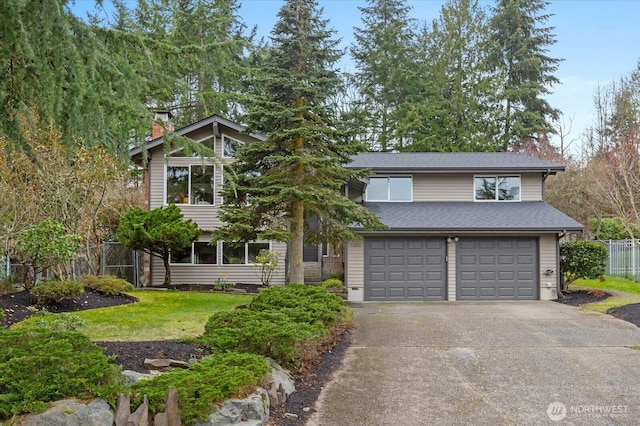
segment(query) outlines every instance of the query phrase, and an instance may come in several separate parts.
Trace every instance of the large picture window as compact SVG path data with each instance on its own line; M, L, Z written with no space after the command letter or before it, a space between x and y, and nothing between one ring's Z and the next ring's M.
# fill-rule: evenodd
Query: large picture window
M217 247L215 244L210 246L208 242L194 242L191 248L179 253L171 253L170 262L174 264L217 264Z
M250 243L242 244L223 243L222 253L223 251L223 264L238 264L243 265L255 263L256 258L260 251L264 249L269 250L270 248L270 243L261 243L254 242Z
M520 190L521 184L519 176L476 176L474 180L474 195L476 201L520 201Z
M396 176L380 177L376 176L369 179L369 183L366 192L366 197L367 201L412 201L412 178L409 176Z
M214 204L214 195L215 191L214 174L215 170L213 165L191 165L187 166L168 166L166 178L166 204Z

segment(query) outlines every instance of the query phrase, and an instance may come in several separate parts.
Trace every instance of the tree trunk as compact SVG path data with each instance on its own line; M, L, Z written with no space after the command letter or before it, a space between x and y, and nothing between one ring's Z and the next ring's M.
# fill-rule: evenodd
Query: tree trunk
M292 204L292 215L290 227L291 232L290 251L290 266L288 283L297 283L304 284L304 278L303 250L304 242L304 206L300 200L295 200Z
M164 258L163 256L163 261L165 269L165 272L164 285L170 285L171 283L171 276L169 260L169 256L165 256Z

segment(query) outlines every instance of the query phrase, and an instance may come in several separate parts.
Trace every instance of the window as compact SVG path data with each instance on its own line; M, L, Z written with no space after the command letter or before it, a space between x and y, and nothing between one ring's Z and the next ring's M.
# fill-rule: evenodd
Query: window
M367 201L412 201L412 178L409 176L391 176L389 177L371 177L366 191L366 197Z
M172 254L169 261L174 264L217 264L217 247L215 244L210 246L208 242L193 242L191 249L178 253Z
M210 205L214 204L214 172L215 170L213 165L191 165L187 166L171 166L167 167L166 188L166 204L205 204Z
M474 180L474 195L476 201L520 201L520 176L476 176Z
M243 143L235 139L225 136L223 136L223 157L233 157L237 149L237 148Z
M201 157L193 150L196 148L192 147L200 144L208 148L213 151L214 149L215 137L205 137L207 138L192 141L186 148L178 148L170 152L168 156L173 158L188 157L194 157L192 158Z
M260 251L264 249L269 250L270 248L270 243L259 243L253 242L251 243L243 244L223 243L223 264L237 264L242 265L255 263L255 260Z

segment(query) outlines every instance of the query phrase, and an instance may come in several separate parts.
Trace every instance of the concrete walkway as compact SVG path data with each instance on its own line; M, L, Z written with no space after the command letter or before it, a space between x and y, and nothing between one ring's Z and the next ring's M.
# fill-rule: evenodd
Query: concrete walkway
M316 411L307 424L311 426L398 425L538 425L543 424L640 425L640 328L604 314L589 312L553 302L532 302L365 303L353 305L356 326L352 348L348 349L343 365L323 390L316 405Z

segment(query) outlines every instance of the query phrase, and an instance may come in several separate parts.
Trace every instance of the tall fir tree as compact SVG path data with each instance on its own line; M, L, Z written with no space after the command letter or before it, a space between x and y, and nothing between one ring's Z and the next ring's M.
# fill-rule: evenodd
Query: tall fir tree
M3 38L0 48L2 75L0 79L0 138L6 138L9 149L28 148L23 134L38 128L45 129L53 125L61 131L61 142L69 147L75 144L106 147L111 153L127 159L130 144L136 141L142 142L148 126L141 117L151 118L143 102L147 83L119 51L111 49L111 43L121 34L81 21L70 12L68 0L16 1L5 2L0 20Z
M361 206L349 200L339 192L348 180L365 176L366 172L347 170L342 167L357 150L348 143L327 102L341 84L334 66L342 53L337 50L337 41L332 39L333 31L328 29L315 0L287 0L278 13L278 20L271 34L271 45L260 70L256 72L254 83L258 92L248 111L247 117L252 131L266 133L267 141L244 144L236 151L235 160L226 170L227 181L222 191L225 201L218 214L225 224L213 233L213 239L227 241L276 240L289 242L290 262L288 282L304 283L303 248L305 242L333 242L356 237L348 226L357 222L367 227L381 226L377 218ZM305 229L305 223L315 222L317 226Z
M554 27L544 26L552 15L544 12L548 2L544 0L497 0L490 21L490 27L492 35L492 49L490 60L502 82L502 89L498 93L498 99L502 102L503 112L499 123L501 130L501 149L505 150L524 139L535 138L536 134L556 133L552 121L558 118L559 111L551 106L544 97L550 93L550 87L560 81L553 75L562 59L551 58L547 54L550 46L555 43L555 36L552 32Z
M354 29L354 42L351 46L350 51L356 66L355 80L358 84L362 97L358 110L353 113L361 117L361 124L368 132L368 140L364 141L370 150L388 151L402 147L404 143L402 134L398 132L401 108L412 93L411 81L413 65L416 30L416 21L409 17L410 8L404 0L367 0L367 6L359 8L362 14L362 26Z
M179 126L188 124L215 113L234 119L240 118L243 76L247 73L245 52L250 51L252 36L244 34L246 27L237 13L239 6L237 0L139 0L132 11L121 1L116 2L118 14L115 26L130 37L135 35L141 42L138 49L128 51L132 55L138 55L131 60L139 67L140 73L148 78L152 89L147 95L147 103L154 108L172 110L174 125Z
M492 125L495 121L496 107L491 95L496 89L495 80L487 68L487 50L488 24L485 12L479 5L477 0L450 0L441 8L439 19L432 21L431 30L425 27L418 37L421 55L424 59L418 64L424 68L422 82L425 87L431 87L430 96L415 100L414 108L422 106L423 113L410 118L407 131L411 134L412 143L404 149L411 151L495 151L496 133Z

